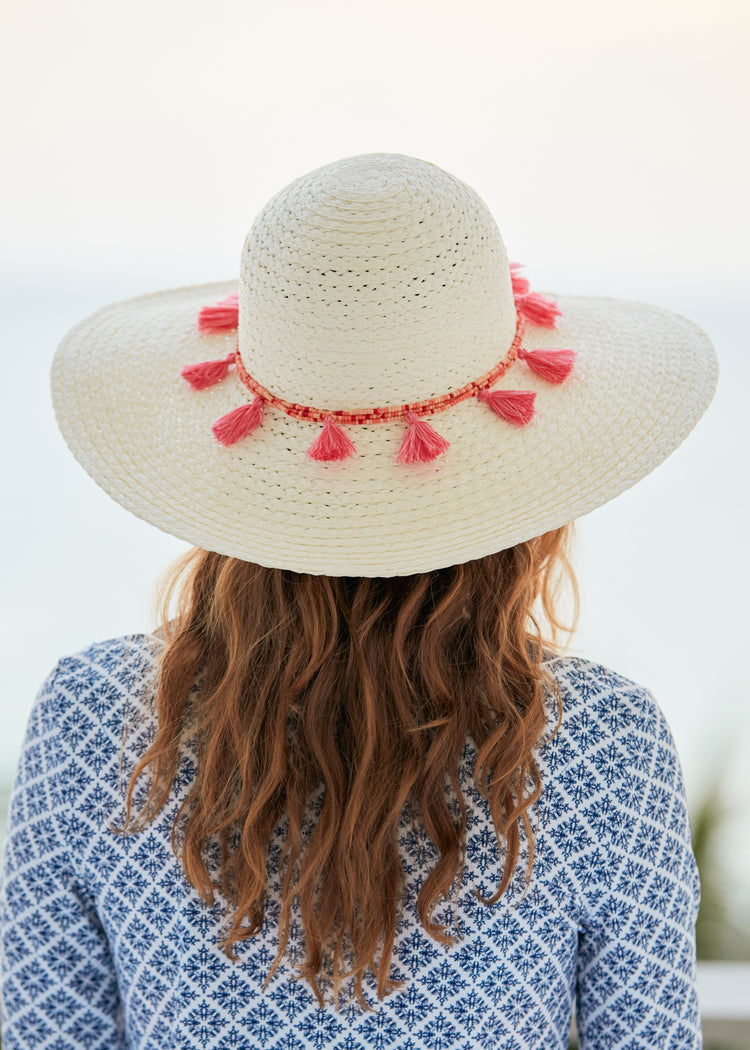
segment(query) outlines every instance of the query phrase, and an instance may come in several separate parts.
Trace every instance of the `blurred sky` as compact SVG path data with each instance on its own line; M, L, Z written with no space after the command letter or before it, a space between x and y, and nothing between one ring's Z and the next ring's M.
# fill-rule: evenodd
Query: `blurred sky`
M636 297L687 314L708 330L718 349L723 374L714 404L686 443L646 481L581 522L579 550L585 605L575 651L608 664L653 688L676 735L692 800L698 798L719 762L739 804L746 804L750 734L747 675L748 390L749 164L748 133L750 8L745 3L641 0L616 5L586 0L503 2L420 0L276 2L134 0L129 3L28 0L4 7L0 29L2 233L0 244L2 352L2 620L0 781L11 779L33 693L59 656L98 639L143 626L144 599L156 574L183 546L120 510L73 462L54 426L47 388L49 363L58 340L77 319L110 301L156 289L234 277L245 232L265 200L288 182L318 165L360 152L399 151L432 161L475 187L495 213L511 257L525 263L534 287L552 292Z

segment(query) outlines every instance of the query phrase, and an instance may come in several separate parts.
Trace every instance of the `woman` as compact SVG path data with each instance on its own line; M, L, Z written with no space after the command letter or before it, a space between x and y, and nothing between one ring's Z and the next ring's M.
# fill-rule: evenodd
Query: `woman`
M84 467L120 504L195 547L174 570L159 632L99 643L57 665L33 707L12 801L3 875L4 1050L15 1047L265 1047L564 1048L575 1003L581 1047L700 1047L693 934L699 895L679 762L668 727L651 693L603 666L563 655L544 633L561 625L556 600L571 522L640 480L682 441L711 401L718 371L706 335L685 319L635 302L540 296L507 258L495 221L475 191L431 164L401 155L375 154L341 160L296 180L265 205L244 243L239 282L163 292L106 308L77 326L64 340L53 365L53 400L63 435Z

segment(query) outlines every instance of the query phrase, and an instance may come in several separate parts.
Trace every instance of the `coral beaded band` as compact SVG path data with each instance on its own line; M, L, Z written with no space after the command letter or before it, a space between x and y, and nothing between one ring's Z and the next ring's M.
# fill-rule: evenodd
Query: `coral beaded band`
M521 348L524 326L523 318L519 313L515 337L509 351L499 363L482 376L449 393L430 399L393 406L385 406L359 411L323 409L288 401L273 395L248 373L243 365L237 348L233 361L238 377L250 392L261 397L265 403L284 412L293 418L321 422L329 418L339 424L357 424L389 422L403 419L406 413L429 414L440 412L469 397L478 396L481 390L491 385L504 375L517 359Z
M245 438L262 423L264 407L275 408L296 419L324 423L323 429L307 451L308 458L321 461L341 460L356 454L356 447L340 426L405 420L407 428L396 458L399 463L428 462L446 451L450 444L419 416L439 413L470 397L476 397L507 422L517 426L527 425L534 416L535 391L513 389L493 391L488 389L519 360L525 362L531 371L551 383L561 384L571 372L577 354L572 349L550 348L528 351L522 347L525 322L553 329L561 312L556 303L529 289L528 281L519 274L518 264L512 263L511 274L517 317L515 337L508 351L490 371L455 390L431 399L356 411L345 409L330 410L288 401L273 394L248 373L243 364L238 347L223 359L183 366L181 374L194 389L201 390L222 381L233 367L242 384L254 395L252 402L241 405L220 418L212 426L213 435L223 446L230 446ZM234 293L221 302L199 311L198 330L205 333L237 329L239 321L238 296Z

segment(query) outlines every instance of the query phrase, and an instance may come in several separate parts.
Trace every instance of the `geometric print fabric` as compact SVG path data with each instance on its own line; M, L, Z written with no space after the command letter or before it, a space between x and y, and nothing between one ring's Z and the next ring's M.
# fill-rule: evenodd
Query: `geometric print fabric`
M688 1050L702 1046L695 980L694 926L700 898L680 765L665 719L650 692L600 665L575 657L552 657L546 665L563 689L564 721L555 736L556 709L550 703L546 740L536 751L544 789L537 807L535 858L531 883L525 887L525 842L515 879L498 903L488 909L472 891L490 897L497 887L503 863L487 804L472 783L476 745L469 736L458 773L467 809L466 868L453 900L441 902L434 916L462 939L452 946L441 946L426 934L416 915L416 894L439 854L405 806L399 835L407 886L396 932L391 977L408 981L404 988L378 1002L374 979L363 984L374 1013L352 1001L320 1009L307 981L294 979L294 963L305 959L299 920L292 924L288 952L265 992L260 990L278 948L279 860L285 833L282 819L270 843L264 924L260 935L233 946L241 961L232 965L217 945L225 903L219 893L212 908L199 901L168 842L175 813L195 774L195 752L186 746L168 804L152 824L135 836L113 836L108 820L119 824L129 771L155 733L154 685L162 643L155 635L136 635L100 643L59 663L42 688L31 713L11 800L0 891L3 1050L280 1050L388 1048L407 1050L554 1050L567 1047L571 1013L575 1008L581 1050ZM309 819L316 820L321 793L310 801Z

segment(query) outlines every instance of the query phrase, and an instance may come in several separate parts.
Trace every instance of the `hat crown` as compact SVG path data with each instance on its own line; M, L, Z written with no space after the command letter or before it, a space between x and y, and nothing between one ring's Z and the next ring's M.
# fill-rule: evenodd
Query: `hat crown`
M314 170L291 183L272 198L258 215L245 241L241 260L239 294L239 348L245 368L267 389L287 400L328 409L357 409L435 397L458 388L492 368L511 346L517 324L507 255L497 225L485 203L470 187L433 164L403 155L376 153L347 158Z

